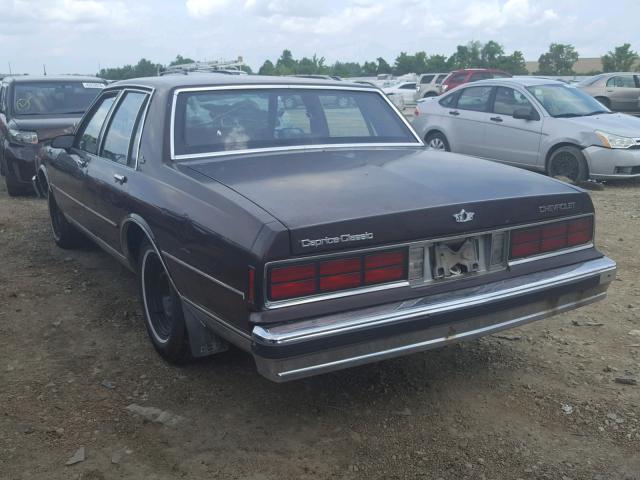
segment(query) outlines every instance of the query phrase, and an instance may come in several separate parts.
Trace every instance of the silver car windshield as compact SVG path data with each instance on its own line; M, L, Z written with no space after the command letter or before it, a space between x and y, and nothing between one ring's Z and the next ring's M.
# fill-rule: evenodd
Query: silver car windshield
M191 90L179 92L175 101L173 138L174 142L174 157L223 153L238 151L319 145L371 144L420 144L408 125L378 91L365 91L341 89L301 88L275 88Z
M538 101L552 117L561 118L578 117L612 112L592 97L586 94L577 88L564 85L552 84L538 85L526 87L527 89Z

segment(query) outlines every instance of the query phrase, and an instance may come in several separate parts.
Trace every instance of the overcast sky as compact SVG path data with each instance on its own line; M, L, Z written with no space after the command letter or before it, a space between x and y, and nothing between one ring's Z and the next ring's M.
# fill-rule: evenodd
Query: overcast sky
M284 48L290 48L296 58L316 54L326 57L328 63L338 60L360 62L382 56L391 63L400 51L451 54L457 45L473 39L483 41L493 39L503 44L508 52L522 50L527 60L536 60L551 42L572 43L583 57L599 56L615 46L627 42L640 51L640 0L619 0L612 2L587 0L221 0L0 0L0 72L7 72L10 61L14 73L41 73L43 62L50 73L95 73L99 67L136 63L142 56L163 65L180 54L199 60L244 57L251 67L258 68L266 58L275 60Z

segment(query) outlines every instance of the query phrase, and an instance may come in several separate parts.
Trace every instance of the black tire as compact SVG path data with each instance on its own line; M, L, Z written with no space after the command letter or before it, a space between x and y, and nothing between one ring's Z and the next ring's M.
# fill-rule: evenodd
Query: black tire
M431 132L426 136L425 141L427 147L433 150L450 152L450 146L447 139L442 133L438 132Z
M4 170L6 189L9 196L21 196L27 194L30 189L21 184L15 175L15 173L9 165L6 165L5 172Z
M52 192L49 192L47 197L52 233L55 242L60 248L67 249L72 249L82 245L86 241L86 237L69 222L64 215L61 209L59 208Z
M551 155L548 162L547 171L548 175L555 178L567 178L575 183L579 183L587 181L589 177L588 167L583 154L577 147L571 146L564 146L555 150Z
M611 103L609 99L605 97L596 97L597 102L598 101L604 106L609 109L611 108Z
M138 260L138 281L145 324L149 337L156 351L167 361L174 364L183 364L191 360L191 355L186 324L183 313L181 299L170 281L169 276L158 254L149 241L145 239L141 245Z
M428 92L424 94L422 98L428 98L437 96L438 95L434 92Z

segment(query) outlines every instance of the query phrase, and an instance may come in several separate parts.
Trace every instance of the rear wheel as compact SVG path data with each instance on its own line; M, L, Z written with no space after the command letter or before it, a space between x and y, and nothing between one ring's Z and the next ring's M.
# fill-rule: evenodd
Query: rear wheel
M450 151L450 147L448 142L446 138L442 133L438 132L429 133L425 139L425 142L428 148L439 151Z
M566 178L575 183L579 183L588 180L589 175L586 161L583 154L577 147L569 146L565 146L559 148L553 152L549 160L548 169L548 175L555 178Z
M57 204L53 194L50 191L47 197L50 219L51 228L55 243L61 248L66 249L72 249L81 245L86 239L66 218L64 214Z
M158 254L149 241L145 240L141 247L138 262L138 279L141 299L147 331L156 351L168 362L176 364L183 364L191 358L186 325L183 312L181 299L170 281L169 276Z

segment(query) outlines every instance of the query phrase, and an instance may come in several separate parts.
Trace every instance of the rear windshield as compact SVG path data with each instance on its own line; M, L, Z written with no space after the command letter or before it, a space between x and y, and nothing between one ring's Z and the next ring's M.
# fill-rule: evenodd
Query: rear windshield
M378 92L320 89L263 88L242 90L189 91L179 93L176 101L174 136L174 155L185 155L254 149L293 146L368 143L374 144L389 143L395 144L418 143L411 131L398 114Z
M14 87L12 106L13 112L18 115L83 114L87 108L104 86L102 83L73 81L75 82L40 82L16 83Z

